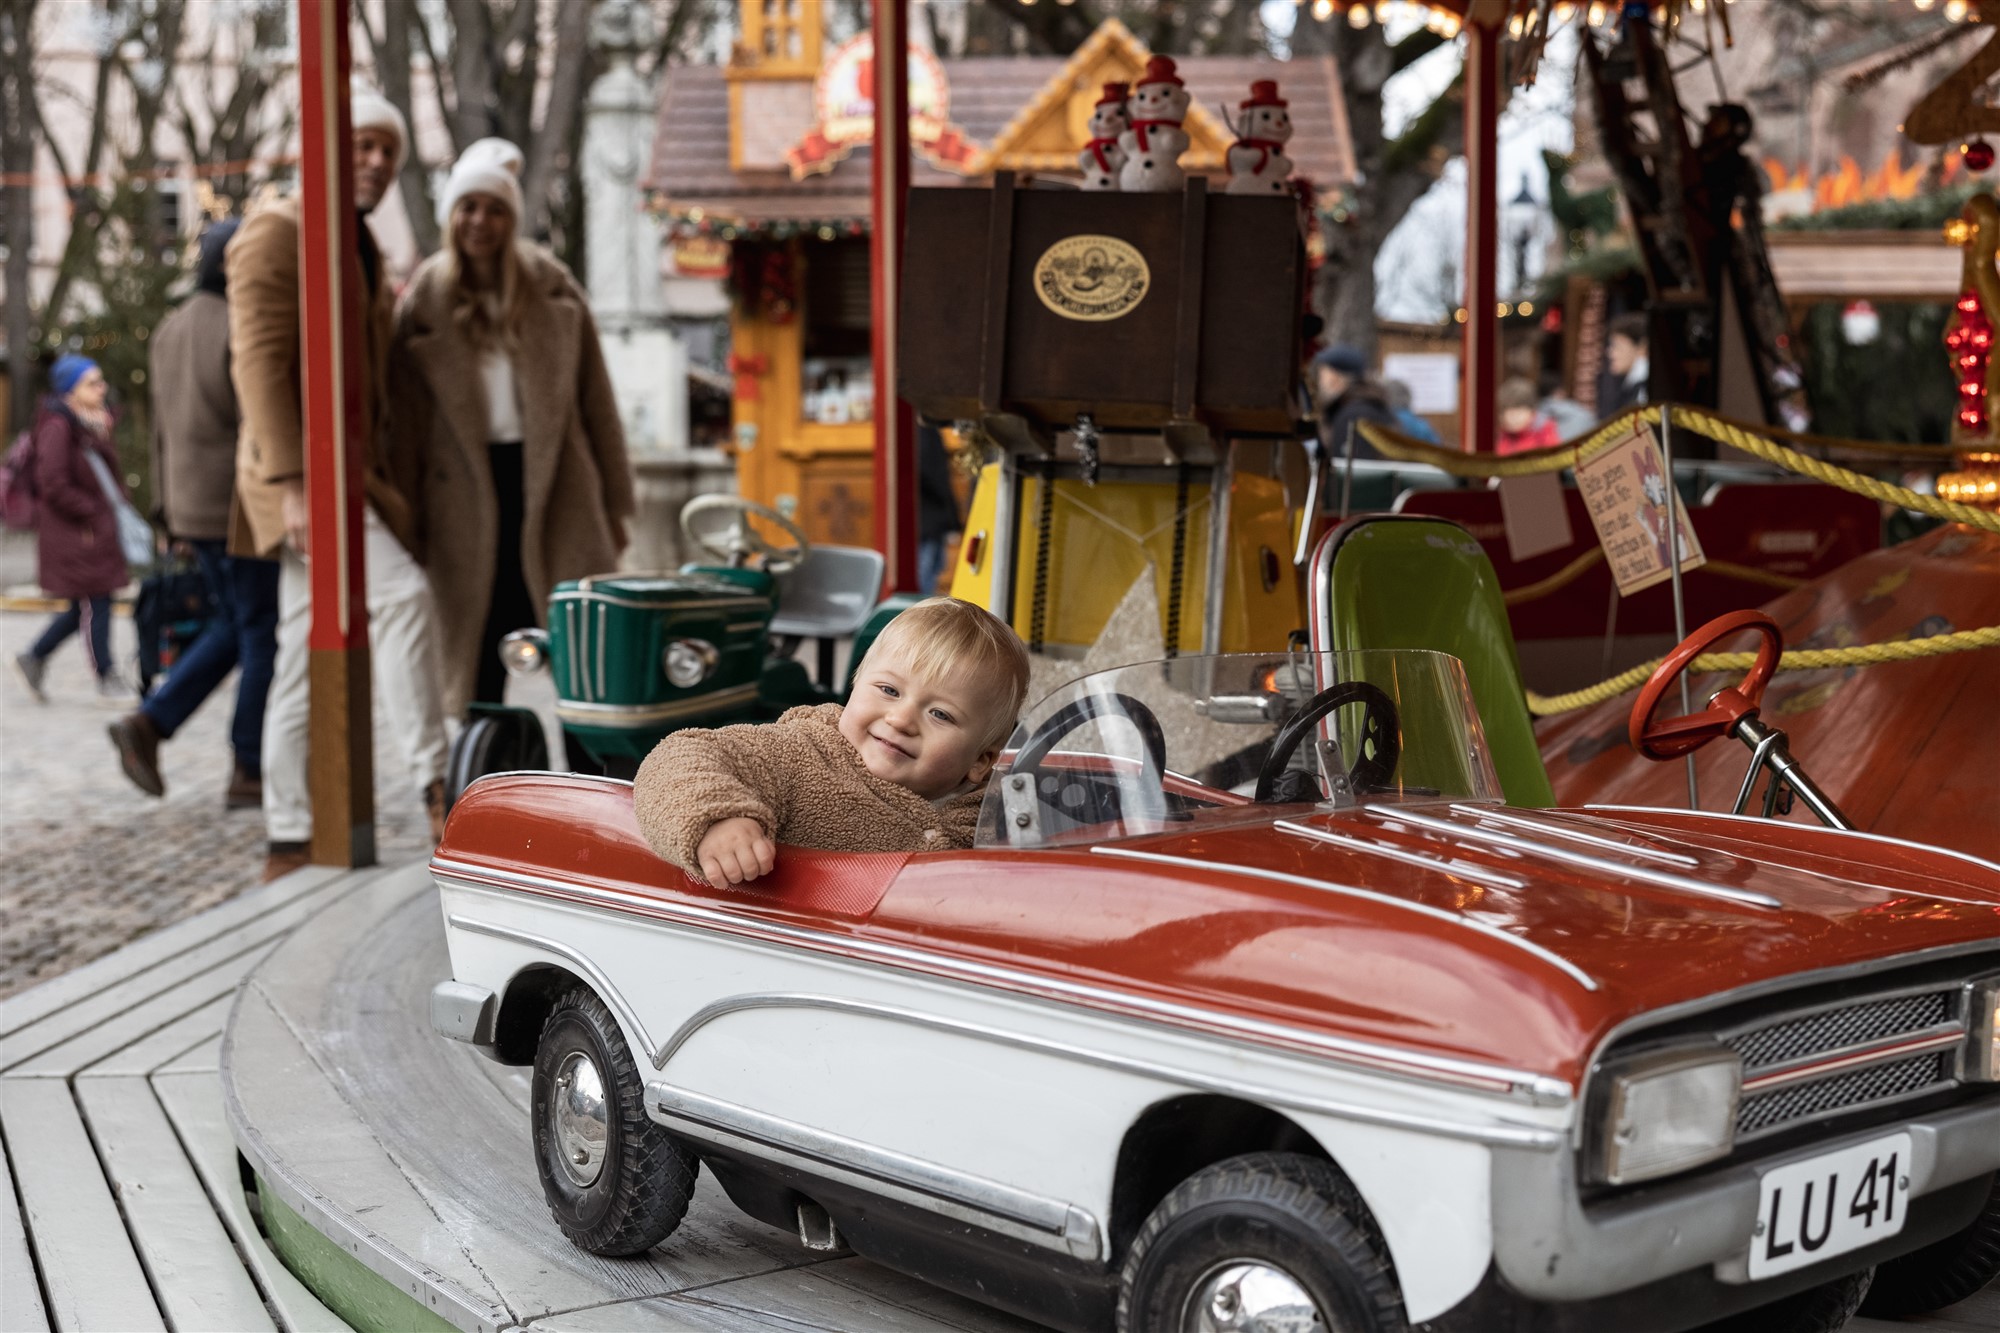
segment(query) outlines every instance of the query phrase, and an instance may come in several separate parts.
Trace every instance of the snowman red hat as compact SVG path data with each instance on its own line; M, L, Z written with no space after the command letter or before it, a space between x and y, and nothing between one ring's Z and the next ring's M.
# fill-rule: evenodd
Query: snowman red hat
M1179 87L1185 87L1185 81L1178 75L1175 61L1171 57L1161 56L1152 56L1148 61L1143 75L1137 82L1137 86L1144 86L1152 84L1169 84Z
M1108 82L1103 85L1103 93L1095 104L1096 106L1117 105L1124 105L1129 102L1129 85L1124 82Z
M1288 108L1288 102L1279 96L1278 83L1274 80L1254 80L1251 86L1250 96L1239 104L1239 110L1246 111L1260 107Z

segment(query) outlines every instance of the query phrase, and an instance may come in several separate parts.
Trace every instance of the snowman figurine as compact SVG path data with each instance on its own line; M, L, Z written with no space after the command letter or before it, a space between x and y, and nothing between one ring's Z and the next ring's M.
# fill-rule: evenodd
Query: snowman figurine
M1276 81L1258 80L1252 82L1250 97L1239 105L1240 119L1235 129L1239 137L1225 154L1229 173L1228 194L1268 194L1286 192L1294 164L1281 151L1293 132L1285 100L1279 97Z
M1089 121L1089 127L1092 137L1077 159L1083 175L1081 188L1086 191L1117 191L1120 187L1120 169L1127 158L1119 137L1132 126L1128 106L1128 85L1122 81L1103 84L1103 94L1096 104Z
M1132 126L1119 137L1125 157L1120 174L1120 187L1127 192L1168 192L1183 189L1186 177L1179 164L1179 157L1191 144L1181 125L1189 106L1189 96L1171 58L1156 55L1149 60L1142 78L1136 83L1131 102Z

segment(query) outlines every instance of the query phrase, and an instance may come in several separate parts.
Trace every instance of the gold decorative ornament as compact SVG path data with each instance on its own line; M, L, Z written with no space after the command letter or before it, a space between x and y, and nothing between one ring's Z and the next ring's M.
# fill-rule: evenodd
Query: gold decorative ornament
M1065 319L1095 322L1119 319L1138 306L1150 288L1150 270L1141 252L1126 241L1108 235L1082 234L1056 241L1039 257L1033 272L1034 290L1046 308Z

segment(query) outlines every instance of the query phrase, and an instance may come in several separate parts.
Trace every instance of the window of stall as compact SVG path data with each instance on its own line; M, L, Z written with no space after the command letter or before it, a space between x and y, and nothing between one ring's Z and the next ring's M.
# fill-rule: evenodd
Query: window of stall
M805 289L801 375L801 415L805 422L824 425L845 425L869 422L873 414L869 245L866 237L845 237L828 241L813 240L805 246Z

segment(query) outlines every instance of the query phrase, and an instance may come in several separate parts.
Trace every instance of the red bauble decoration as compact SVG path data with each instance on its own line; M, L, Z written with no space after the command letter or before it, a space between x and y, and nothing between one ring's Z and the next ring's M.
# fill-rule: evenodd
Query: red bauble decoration
M1965 143L1961 149L1964 160L1968 168L1975 172L1984 172L1993 166L1995 161L1995 151L1992 145L1982 138Z

